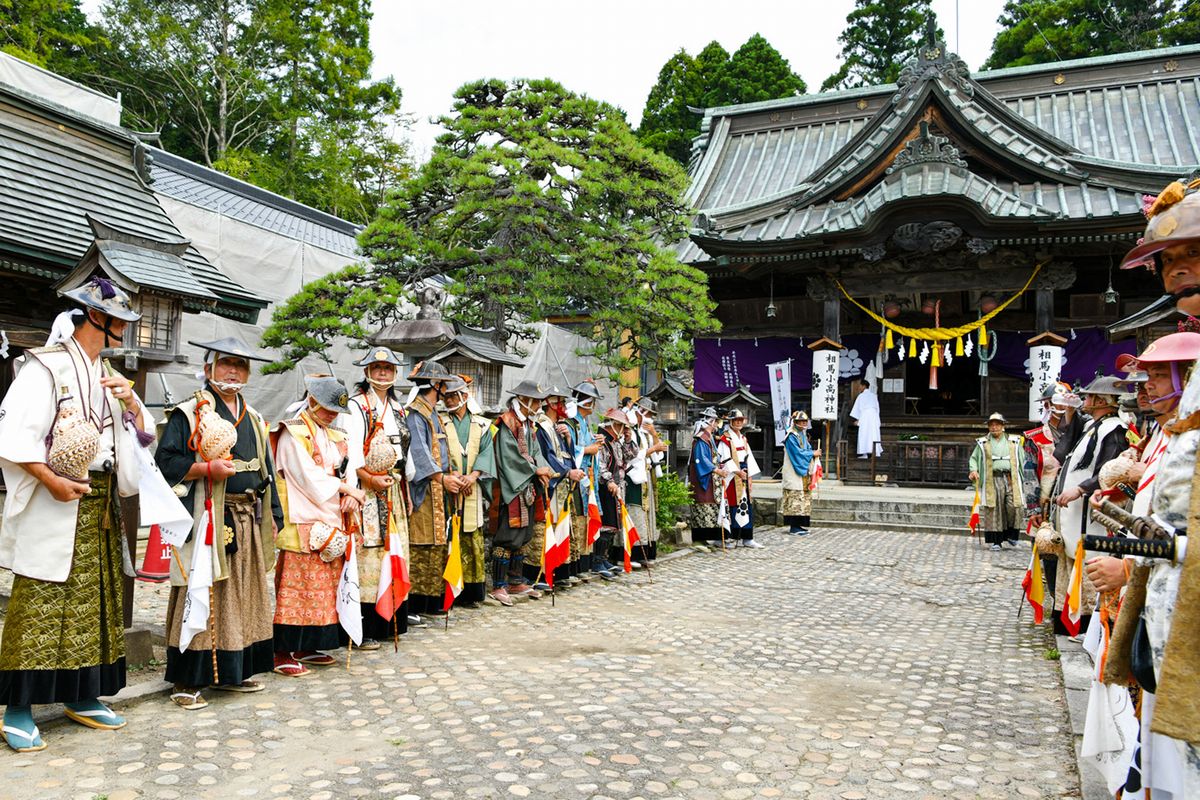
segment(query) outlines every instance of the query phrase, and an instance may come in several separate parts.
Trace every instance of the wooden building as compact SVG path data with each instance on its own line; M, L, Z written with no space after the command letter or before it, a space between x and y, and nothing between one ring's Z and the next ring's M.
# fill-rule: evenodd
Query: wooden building
M898 464L913 446L896 443L900 437L962 443L979 434L982 417L997 410L1018 423L1028 418L1027 339L1048 329L1068 338L1066 377L1076 379L1113 370L1113 350L1104 328L1141 311L1161 296L1158 281L1143 271L1120 272L1114 267L1144 229L1143 197L1200 168L1200 45L976 73L930 34L916 59L906 66L895 84L707 110L693 153L689 199L698 211L690 239L678 245L680 258L706 269L723 328L720 340L698 340L694 390L713 400L746 384L766 398L764 357L803 359L803 343L820 337L860 343L855 354L843 353L841 405L848 409L856 378L871 370L883 413L884 460L902 480ZM938 369L937 389L930 389L930 363L909 355L905 341L880 354L881 324L850 303L849 297L897 324L915 328L963 326L1016 294L1020 295L987 326L993 338L981 349L976 334L966 337L966 351ZM961 466L963 445L948 453L934 476L911 481L946 484ZM793 363L794 406L807 408L808 378L801 363Z

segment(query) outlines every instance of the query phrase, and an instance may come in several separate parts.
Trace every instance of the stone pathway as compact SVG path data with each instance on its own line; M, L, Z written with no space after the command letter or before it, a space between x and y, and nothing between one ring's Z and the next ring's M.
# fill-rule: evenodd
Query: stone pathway
M804 798L808 799L1078 797L1079 787L1057 663L1044 659L1054 637L1014 617L1028 549L991 553L963 537L838 530L797 539L772 530L759 533L765 549L690 555L659 566L652 585L643 571L611 584L596 582L561 594L554 609L547 600L454 613L448 633L436 626L403 636L399 652L354 653L352 660L303 679L266 676L267 690L251 696L210 692L208 709L188 713L157 698L125 708L130 725L118 733L87 731L66 721L43 726L49 749L34 755L0 754L0 797L94 798L430 798Z

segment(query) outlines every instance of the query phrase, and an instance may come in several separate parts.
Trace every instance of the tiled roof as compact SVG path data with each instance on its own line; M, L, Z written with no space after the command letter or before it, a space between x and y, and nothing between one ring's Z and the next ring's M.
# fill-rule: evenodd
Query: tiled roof
M101 240L96 245L100 255L114 270L140 286L158 289L168 293L204 300L217 301L217 296L208 290L193 277L180 257L171 253L163 252L122 242Z
M179 201L218 212L223 215L335 253L352 256L357 252L356 238L361 226L325 213L160 150L151 149L154 160L152 170L154 191Z
M81 118L8 85L0 85L0 252L59 268L64 276L86 253L94 238L86 218L89 214L118 226L166 241L183 238L134 167L140 142L128 131ZM180 277L189 282L196 281L221 300L214 311L238 318L266 306L267 302L222 274L192 247L182 256L190 275Z
M1136 220L1142 192L1156 191L1170 179L1200 167L1200 49L1200 45L971 75L953 54L933 55L908 65L898 84L708 110L697 146L702 155L692 166L688 199L698 211L694 241L675 244L677 257L695 264L709 259L695 244L717 241L751 243L812 238L862 229L867 217L887 204L927 196L968 199L989 218L1084 221L1100 217ZM886 177L883 170L926 121L952 137L953 164L894 165ZM959 159L956 144L975 161Z
M1140 195L1134 192L1089 186L1086 182L1078 186L1059 183L999 184L961 167L928 163L911 166L892 174L852 201L823 203L804 207L794 206L788 211L739 227L722 230L719 237L725 241L764 242L824 236L863 229L874 213L887 204L909 199L956 196L969 201L991 220L1024 219L1050 222L1063 219L1131 215L1140 213Z

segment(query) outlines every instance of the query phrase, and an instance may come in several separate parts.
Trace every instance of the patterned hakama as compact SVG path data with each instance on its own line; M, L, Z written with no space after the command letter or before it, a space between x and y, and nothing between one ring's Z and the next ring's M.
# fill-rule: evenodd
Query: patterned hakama
M324 562L318 553L297 553L289 551L279 551L275 579L277 605L274 617L274 647L279 652L295 652L337 648L343 643L336 607L336 592L343 564L342 556L331 562Z
M0 703L13 706L77 701L115 695L126 683L120 529L114 482L108 474L91 473L91 491L80 500L70 575L65 582L56 584L15 575L0 644Z

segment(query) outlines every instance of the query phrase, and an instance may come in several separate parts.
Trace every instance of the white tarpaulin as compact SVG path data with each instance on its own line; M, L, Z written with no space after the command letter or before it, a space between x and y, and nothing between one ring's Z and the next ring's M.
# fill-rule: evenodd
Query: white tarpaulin
M259 314L257 325L239 322L210 313L183 315L181 352L188 357L188 364L169 365L147 380L148 403L159 404L164 401L162 381L166 382L172 401L179 402L200 386L195 374L201 371L203 352L186 341L206 341L234 335L259 350L262 333L270 322L273 305L298 292L302 285L359 261L356 257L331 251L159 194L159 201L181 231L209 261L231 279L273 303ZM288 373L267 376L257 372L258 363L245 392L248 402L269 420L278 420L284 409L302 395L304 374L331 370L321 358L313 356ZM325 354L333 364L333 373L350 383L361 379L361 369L351 364L362 353L352 350L348 341L336 342Z
M589 346L588 340L571 331L547 322L534 324L538 337L532 344L526 343L527 354L522 356L527 364L523 367L505 367L502 374L502 386L505 397L521 380L529 379L547 386L555 386L567 390L587 378L593 378L601 395L596 405L596 410L601 411L618 404L618 388L602 376L605 372L592 358L579 355L580 351Z

